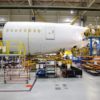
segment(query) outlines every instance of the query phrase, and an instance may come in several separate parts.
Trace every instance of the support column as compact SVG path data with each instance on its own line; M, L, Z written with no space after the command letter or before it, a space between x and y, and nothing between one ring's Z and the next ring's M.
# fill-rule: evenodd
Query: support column
M92 44L92 37L88 38L90 39L90 56L92 56L93 49Z

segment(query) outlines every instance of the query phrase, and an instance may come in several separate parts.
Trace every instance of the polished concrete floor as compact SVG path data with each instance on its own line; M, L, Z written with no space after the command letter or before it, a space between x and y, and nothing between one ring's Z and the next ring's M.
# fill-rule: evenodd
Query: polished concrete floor
M100 100L100 76L93 76L85 72L83 72L83 77L81 78L55 78L41 79L37 79L37 80L32 90L33 91L13 92L0 92L0 100ZM11 89L12 88L10 84ZM7 88L7 83L6 86ZM5 86L4 84L3 86ZM17 84L16 85L17 87ZM9 88L9 85L8 86Z

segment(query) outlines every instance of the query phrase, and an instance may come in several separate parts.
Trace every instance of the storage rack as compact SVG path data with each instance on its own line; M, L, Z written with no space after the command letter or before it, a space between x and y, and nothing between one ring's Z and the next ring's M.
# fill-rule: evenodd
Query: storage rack
M44 78L49 77L47 78L52 77L56 77L57 76L56 69L56 61L51 60L53 61L50 60L48 61L43 62L45 63L39 63L38 65L37 72L36 73L37 77L46 77Z
M90 57L85 57L84 61L83 59L82 62L82 66L85 70L86 71L94 75L100 75L100 56L93 56L95 57L92 56ZM87 59L86 60L86 58L87 58Z
M46 72L46 76L49 77L53 76L54 77L58 76L56 74L56 62L54 61L47 61L45 65Z

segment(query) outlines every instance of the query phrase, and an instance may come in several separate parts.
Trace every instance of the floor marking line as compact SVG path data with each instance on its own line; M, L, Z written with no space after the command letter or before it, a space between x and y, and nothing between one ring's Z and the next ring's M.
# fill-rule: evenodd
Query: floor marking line
M30 92L33 88L36 82L37 78L35 76L35 79L32 84L32 87L30 89L26 90L0 90L0 92Z

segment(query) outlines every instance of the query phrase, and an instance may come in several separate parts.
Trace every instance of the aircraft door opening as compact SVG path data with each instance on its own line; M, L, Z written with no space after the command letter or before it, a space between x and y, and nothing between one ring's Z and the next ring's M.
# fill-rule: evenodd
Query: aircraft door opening
M50 26L51 27L47 27L46 30L46 40L55 40L55 31L54 27Z

